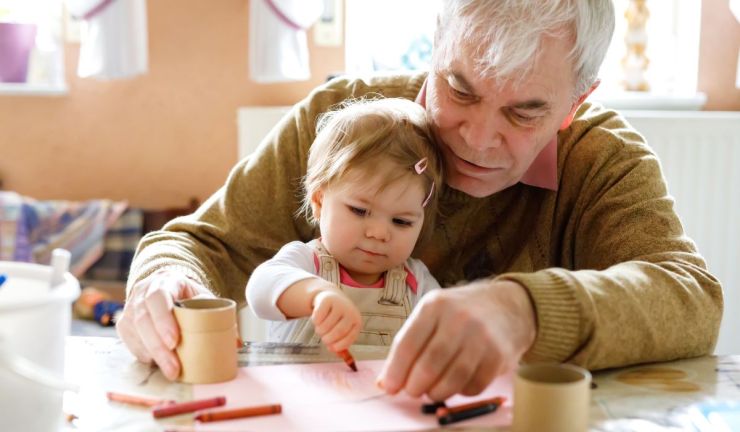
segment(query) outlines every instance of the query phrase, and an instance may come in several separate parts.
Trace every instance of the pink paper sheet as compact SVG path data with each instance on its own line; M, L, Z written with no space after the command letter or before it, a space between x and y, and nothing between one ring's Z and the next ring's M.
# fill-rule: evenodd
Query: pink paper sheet
M344 363L323 363L249 367L240 369L235 379L225 383L194 386L193 397L197 399L221 396L227 397L227 404L223 409L274 403L282 404L282 414L209 423L197 423L195 429L201 431L409 431L432 429L438 427L435 416L421 414L420 407L426 400L413 399L405 395L387 396L375 387L375 379L383 364L382 360L357 362L359 371L355 373L348 369ZM456 396L447 402L453 405L495 396L505 396L508 402L494 413L454 424L462 426L507 426L511 424L512 375L497 378L482 394L472 398Z

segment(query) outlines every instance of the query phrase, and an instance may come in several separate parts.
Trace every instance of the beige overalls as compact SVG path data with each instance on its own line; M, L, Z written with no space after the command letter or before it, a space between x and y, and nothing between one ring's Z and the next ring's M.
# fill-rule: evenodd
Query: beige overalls
M385 275L385 285L382 289L378 288L357 288L340 283L340 275L339 266L335 259L321 245L317 245L316 250L319 264L318 275L322 278L339 286L342 291L349 297L358 308L362 317L362 328L355 343L365 345L390 345L394 337L405 321L411 310L411 304L406 283L407 274L403 264L387 271ZM315 333L313 323L308 319L304 319L297 327L290 337L289 342L317 344L321 341L319 336Z

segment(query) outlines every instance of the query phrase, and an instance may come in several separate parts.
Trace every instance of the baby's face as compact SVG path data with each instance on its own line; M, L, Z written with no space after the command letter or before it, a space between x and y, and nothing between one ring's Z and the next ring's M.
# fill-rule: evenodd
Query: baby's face
M317 192L315 199L314 215L319 219L322 241L328 251L349 273L355 281L365 284L375 283L385 271L406 261L414 248L424 221L424 209L422 205L426 196L421 178L411 175L405 176L381 189L382 177L367 170L351 170L339 181Z

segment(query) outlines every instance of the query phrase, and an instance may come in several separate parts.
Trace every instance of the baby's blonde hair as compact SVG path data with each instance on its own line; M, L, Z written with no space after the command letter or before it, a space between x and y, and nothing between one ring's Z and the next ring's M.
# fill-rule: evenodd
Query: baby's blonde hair
M425 237L428 227L432 225L436 216L437 198L443 179L442 158L432 133L426 113L423 107L409 100L397 98L379 98L346 101L337 109L324 114L318 119L317 136L310 148L307 165L307 173L303 180L304 196L300 212L306 215L312 223L317 223L310 205L315 192L342 179L351 170L365 168L386 175L380 187L385 187L404 177L422 179L425 194L431 194L425 206L425 220L421 237ZM423 158L427 158L426 169L418 175L414 167ZM395 169L377 170L381 164L391 164Z

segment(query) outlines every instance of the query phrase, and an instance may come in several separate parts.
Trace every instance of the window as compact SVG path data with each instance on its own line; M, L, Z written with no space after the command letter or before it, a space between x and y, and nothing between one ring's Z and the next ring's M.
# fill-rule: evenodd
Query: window
M613 39L599 74L602 80L599 90L594 94L594 98L602 100L606 105L616 108L657 108L698 109L704 101L704 96L697 93L697 84L701 6L701 0L677 0L645 1L650 14L646 24L646 55L649 61L645 76L651 89L646 92L628 92L623 90L622 83L626 74L621 64L626 52L625 38L628 26L625 14L629 6L630 0L613 0L615 6L616 24Z
M614 108L696 108L704 101L696 92L698 61L700 13L701 0L673 0L647 1L649 16L646 26L647 36L646 54L649 60L646 76L650 85L649 92L625 92L622 87L624 71L621 64L626 48L624 40L627 28L626 12L630 0L614 0L616 24L614 36L600 73L602 84L593 97ZM430 53L439 1L417 0L404 0L400 2L389 0L346 0L346 69L348 73L357 74L381 71L428 70Z
M361 74L376 71L429 70L433 36L439 4L439 0L377 0L373 1L361 0L346 0L346 72L353 74Z
M0 94L58 94L66 92L66 86L64 78L64 69L62 27L62 5L60 0L0 0Z

